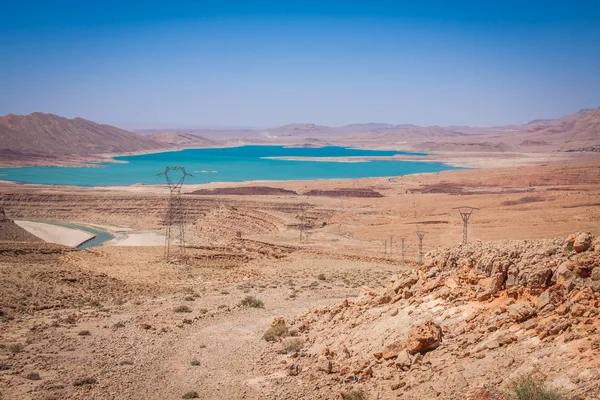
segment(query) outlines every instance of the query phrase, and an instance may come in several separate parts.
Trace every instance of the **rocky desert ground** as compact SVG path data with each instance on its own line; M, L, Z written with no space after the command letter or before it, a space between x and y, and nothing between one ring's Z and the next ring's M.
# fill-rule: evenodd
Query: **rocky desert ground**
M164 187L80 188L3 183L0 187L0 230L0 398L7 399L434 399L502 399L513 381L528 376L564 393L565 398L596 399L600 394L600 242L600 163L573 161L531 166L456 171L391 178L294 182L258 182L185 186L183 197L186 223L186 257L168 263L163 258L163 247L142 238L163 235L168 193ZM11 220L57 221L93 224L115 234L115 241L85 250L41 242ZM462 244L462 222L455 206L476 207L469 222L468 244ZM424 263L419 266L417 231L424 231ZM135 235L144 246L113 246Z

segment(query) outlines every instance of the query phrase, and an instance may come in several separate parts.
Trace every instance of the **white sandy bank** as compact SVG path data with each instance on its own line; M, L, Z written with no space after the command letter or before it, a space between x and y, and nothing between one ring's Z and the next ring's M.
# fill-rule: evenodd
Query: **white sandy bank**
M15 221L16 224L36 236L47 242L76 247L95 236L91 233L76 229L44 223L27 221Z

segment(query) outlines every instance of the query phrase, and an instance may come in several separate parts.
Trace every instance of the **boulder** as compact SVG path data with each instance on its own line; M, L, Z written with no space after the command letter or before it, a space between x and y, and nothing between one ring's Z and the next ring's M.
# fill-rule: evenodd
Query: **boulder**
M406 349L410 354L423 353L433 350L440 346L442 339L442 330L440 326L431 321L427 321L427 322L413 327L409 332L408 337L408 341Z
M320 356L317 362L317 370L320 371L324 372L328 374L331 373L332 369L332 362L324 356Z
M411 365L411 358L407 350L404 350L400 351L395 361L395 366L399 369L403 370L407 370Z
M535 315L536 311L534 307L531 303L527 302L521 302L510 305L507 309L508 313L511 318L516 322L521 322L526 320Z
M402 277L401 277L394 283L393 288L394 292L397 293L402 289L412 287L418 280L419 279L417 274L415 273L411 273L406 276Z
M585 251L587 251L592 246L593 236L591 233L587 232L580 232L582 233L578 233L573 243L573 250L578 253Z

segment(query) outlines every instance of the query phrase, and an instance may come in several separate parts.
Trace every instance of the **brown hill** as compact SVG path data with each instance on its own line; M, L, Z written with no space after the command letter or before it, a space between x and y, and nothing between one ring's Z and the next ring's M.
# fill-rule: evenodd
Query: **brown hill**
M565 143L565 148L568 149L581 146L585 143L594 145L600 143L600 107L594 110L582 110L576 113L554 120L550 122L546 121L532 125L523 133L522 138L529 140L540 140L549 141L557 143Z
M168 132L157 132L146 135L145 137L160 143L163 143L168 145L186 147L210 147L219 145L219 142L197 135L189 133L170 131Z
M167 147L166 145L138 135L112 126L99 124L81 118L69 119L52 114L33 113L26 116L10 114L0 118L0 150L9 150L19 153L32 153L84 155L110 153L120 153L155 150Z
M32 234L27 231L14 223L14 221L6 217L4 210L0 207L0 242L43 242L43 240Z

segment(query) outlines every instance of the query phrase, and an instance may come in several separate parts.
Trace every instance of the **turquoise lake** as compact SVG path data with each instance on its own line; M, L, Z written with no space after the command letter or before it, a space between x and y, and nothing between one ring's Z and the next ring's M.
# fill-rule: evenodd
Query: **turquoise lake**
M362 156L390 156L400 154L423 156L427 154L385 150L365 150L332 146L319 148L292 148L281 146L242 146L227 148L205 148L140 155L115 157L116 163L103 163L93 164L94 168L82 167L44 167L0 168L0 180L7 180L25 183L88 186L132 185L137 183L150 184L162 184L165 178L157 176L168 166L183 166L193 177L186 178L186 183L231 182L254 180L296 180L357 178L399 176L408 174L436 172L458 168L438 163L410 161L375 160L364 162L309 161L272 159L264 157L307 157L322 158Z

